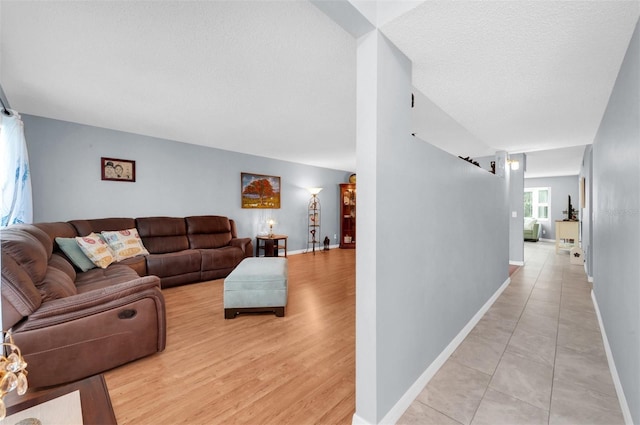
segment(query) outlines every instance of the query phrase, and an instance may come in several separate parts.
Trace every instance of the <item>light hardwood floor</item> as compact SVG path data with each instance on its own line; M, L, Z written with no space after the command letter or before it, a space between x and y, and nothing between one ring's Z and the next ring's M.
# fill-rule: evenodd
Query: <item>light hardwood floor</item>
M355 408L355 250L335 250L289 256L289 295L285 318L277 318L274 314L260 315L241 315L234 319L225 320L223 310L223 279L163 290L167 312L167 345L165 351L104 373L118 424L233 424L350 424Z

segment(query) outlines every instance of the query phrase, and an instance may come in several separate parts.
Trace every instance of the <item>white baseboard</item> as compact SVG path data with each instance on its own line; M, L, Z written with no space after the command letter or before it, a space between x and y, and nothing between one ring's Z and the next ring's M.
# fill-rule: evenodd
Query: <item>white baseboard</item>
M493 304L510 283L510 278L509 277L472 318L467 324L429 366L389 411L378 424L395 424L409 407L437 372L444 364ZM371 425L355 414L352 419L352 425Z
M540 238L539 241L548 242L555 243L555 239Z
M368 422L354 413L353 417L352 418L352 425L373 425Z
M633 425L633 421L620 379L616 368L614 360L605 330L600 312L594 290L591 291L591 296L597 316L599 325L601 332L610 371L614 384L624 419L627 425Z
M523 261L514 261L510 260L509 263L509 265L524 266L525 264L525 262Z
M589 283L593 283L594 281L593 276L591 276L587 275L587 279Z
M312 253L312 250L304 249L299 250L287 251L287 255L292 255L308 253ZM339 248L339 245L331 245L329 246L330 250ZM323 252L323 247L318 247L320 248L316 248L316 252Z

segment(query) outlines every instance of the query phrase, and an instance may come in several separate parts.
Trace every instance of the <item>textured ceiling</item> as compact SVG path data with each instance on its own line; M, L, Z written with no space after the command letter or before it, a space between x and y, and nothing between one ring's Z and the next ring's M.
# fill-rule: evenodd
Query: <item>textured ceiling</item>
M544 155L551 161L532 161L526 175L562 175L578 173L585 145L593 142L640 11L640 2L632 1L428 1L383 27L383 32L413 61L413 85L429 100L456 121L476 139L478 143L469 143L470 137L458 137L459 143L433 138L425 124L430 118L430 105L417 101L414 123L417 136L457 155L485 156L500 150L511 152L527 152L581 146L571 150L576 156L567 156L565 150L559 153L566 163L553 162L554 154Z
M336 169L355 170L355 39L308 1L24 1L0 0L0 81L13 107L20 112ZM416 135L456 155L485 156L500 150L528 152L571 147L574 157L547 155L574 164L576 174L582 158L579 147L592 143L640 11L639 1L434 1L425 2L383 26L382 30L413 62L413 83L417 92L414 118ZM559 175L569 172L549 169L554 160L529 161L528 173Z
M554 176L565 176L576 175L576 169L579 170L581 166L585 148L587 146L575 146L573 147L561 148L550 150L545 150L530 152L526 153L526 169L525 173L526 177L530 178Z
M263 156L345 170L355 170L355 40L309 2L231 1L3 1L1 5L2 59L1 82L12 107L20 112Z

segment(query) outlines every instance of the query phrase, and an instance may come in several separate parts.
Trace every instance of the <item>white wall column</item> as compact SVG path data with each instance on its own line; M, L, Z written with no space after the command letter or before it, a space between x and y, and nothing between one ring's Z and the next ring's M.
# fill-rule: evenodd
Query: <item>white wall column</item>
M358 226L361 230L358 235L358 248L356 254L356 412L354 416L354 423L377 423L376 402L377 398L376 347L376 275L376 189L377 140L378 64L378 45L380 36L377 29L359 38L357 56L357 138L356 142L358 183Z
M389 192L386 188L389 183L384 181L387 170L381 169L378 164L390 160L389 154L401 144L410 139L411 62L376 29L358 39L357 64L357 128L358 220L359 236L356 260L356 411L353 423L378 423L396 400L386 400L385 393L388 389L388 385L379 385L382 362L380 356L381 342L378 336L387 332L379 311L384 310L386 301L379 298L380 285L385 287L392 282L381 281L379 277L385 262L378 259L378 252L385 248L383 233L378 232L382 218L377 214L385 209L378 195Z

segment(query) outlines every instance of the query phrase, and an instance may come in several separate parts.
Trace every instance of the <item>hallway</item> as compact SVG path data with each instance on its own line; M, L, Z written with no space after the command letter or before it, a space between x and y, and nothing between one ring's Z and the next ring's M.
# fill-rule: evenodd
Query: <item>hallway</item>
M591 297L591 285L587 279L582 265L570 265L568 253L555 254L555 244L546 242L528 243L524 244L526 265L511 275L511 283L408 409L398 423L403 424L595 424L624 424L623 418L609 369L596 314Z

